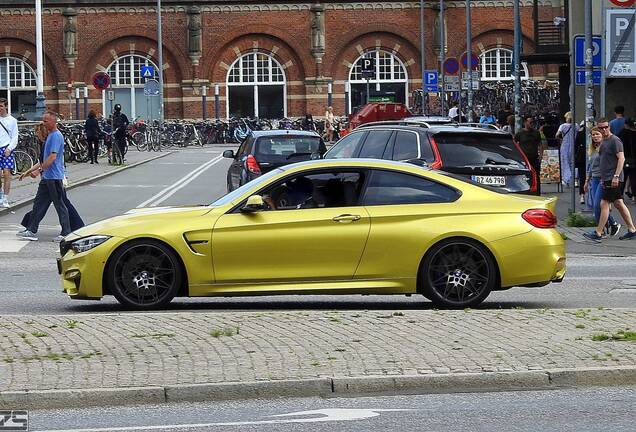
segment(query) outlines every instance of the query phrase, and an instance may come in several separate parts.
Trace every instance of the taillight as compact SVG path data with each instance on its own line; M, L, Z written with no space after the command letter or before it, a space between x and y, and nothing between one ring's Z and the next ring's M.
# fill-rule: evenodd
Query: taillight
M429 165L431 169L440 169L443 165L439 151L436 141L433 136L430 136L429 138L432 149L435 156L435 158L434 162Z
M538 176L534 168L531 165L530 170L530 175L531 179L530 184L530 192L532 193L536 193L538 184L537 183L538 179L537 178Z
M260 175L261 174L261 170L259 165L256 159L253 155L247 155L246 162L245 161L246 167L251 173Z
M547 209L531 209L526 211L522 214L522 218L527 222L533 226L539 228L555 228L557 224L557 219L551 211Z

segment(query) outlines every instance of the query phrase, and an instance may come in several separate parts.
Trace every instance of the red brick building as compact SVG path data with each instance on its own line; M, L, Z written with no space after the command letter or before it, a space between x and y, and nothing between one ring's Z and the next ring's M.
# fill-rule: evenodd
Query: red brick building
M221 102L221 117L232 115L258 115L262 117L300 116L309 113L321 116L327 103L328 89L332 87L334 110L339 113L360 104L365 96L366 85L360 74L359 60L364 56L375 57L377 73L371 81L371 96L382 96L411 103L412 90L421 87L419 1L328 1L299 3L286 1L264 2L232 0L208 1L168 1L162 1L162 24L165 118L196 118L202 115L202 86L207 86L207 116L214 116L214 89L217 84ZM76 91L67 91L67 82L82 90L87 87L90 108L105 113L111 111L107 93L93 89L92 78L97 71L107 71L111 75L113 103L121 103L128 116L157 117L159 108L158 98L143 96L142 65L157 66L156 1L117 0L112 2L87 0L79 1L45 0L43 4L44 85L47 107L74 117ZM33 1L0 0L0 94L10 98L12 112L17 114L21 108L32 112L35 102L35 14ZM482 80L510 79L509 64L513 41L512 1L472 1L472 50L480 56ZM459 58L466 51L465 1L446 0L446 56ZM438 25L439 1L425 1L425 69L438 69L439 39ZM538 0L538 9L533 8L534 1L522 0L522 23L525 53L534 51L533 15L537 10L548 18L559 14L562 2L555 0ZM557 66L525 66L525 75L537 79L558 78Z

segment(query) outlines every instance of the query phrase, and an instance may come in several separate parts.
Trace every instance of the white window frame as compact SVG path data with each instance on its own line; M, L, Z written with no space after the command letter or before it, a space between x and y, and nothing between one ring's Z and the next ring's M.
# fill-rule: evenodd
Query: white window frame
M37 76L34 69L27 63L23 60L15 57L8 56L0 57L0 64L3 64L5 68L4 83L0 82L0 84L6 84L4 85L0 85L0 90L7 90L7 96L9 112L12 106L11 90L21 90L19 91L29 90L36 91L36 78ZM10 62L13 61L20 66L19 78L20 86L11 86L10 71ZM34 85L24 85L28 81L32 81Z
M259 108L258 86L283 86L283 116L287 118L287 79L285 71L280 63L269 53L257 51L243 55L235 60L230 67L226 75L226 117L229 118L230 114L229 88L235 86L253 86L254 102L254 113L255 117L259 117L258 106ZM267 74L267 79L260 81L258 74L258 55L263 55L268 57ZM252 56L252 62L251 69L253 80L249 81L244 81L244 74L243 59ZM273 81L273 72L277 68L281 71L282 81ZM230 82L230 75L238 66L238 81Z
M141 60L144 66L152 66L154 69L153 79L159 79L158 70L157 65L147 57L136 54L128 54L118 58L110 64L106 70L111 79L111 84L109 88L129 88L131 101L131 119L136 118L136 104L135 89L144 88L145 81L141 74L141 70L136 70L134 59L137 58ZM107 98L107 90L102 93L102 111L105 116L110 113L106 106L108 101ZM125 75L124 71L120 71L120 65L125 62L128 62L129 70ZM124 78L130 81L130 84L118 84ZM137 77L140 83L134 83ZM110 69L114 68L115 73Z
M362 78L356 79L353 78L358 63L364 58L375 57L375 77L367 81L371 84L375 85L378 90L381 83L404 83L405 89L405 97L406 105L409 106L408 73L408 71L402 60L391 52L379 49L376 49L365 52L356 59L349 71L348 79L349 85L354 84L366 84L367 80ZM391 72L391 79L380 79L380 55L382 54L390 58ZM404 74L404 78L396 78L396 66L401 69L402 73ZM352 99L350 96L348 101L350 113L352 109Z
M487 50L480 54L479 58L480 66L480 79L483 81L510 81L514 79L512 75L512 69L509 76L503 75L503 69L502 54L504 53L509 54L512 59L513 53L511 49L499 47ZM494 64L496 68L496 72L495 76L487 76L486 72L487 70L487 66L491 64L486 62L487 54L495 52L495 60ZM522 75L520 79L527 80L529 76L528 68L526 62L521 62L521 71Z

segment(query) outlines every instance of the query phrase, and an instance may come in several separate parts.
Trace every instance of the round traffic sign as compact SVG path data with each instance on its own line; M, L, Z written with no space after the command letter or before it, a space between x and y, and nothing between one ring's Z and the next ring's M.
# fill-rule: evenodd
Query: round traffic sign
M444 63L444 69L445 73L451 75L455 75L458 73L459 69L459 63L456 58L452 57L451 58L447 58Z
M622 7L629 7L635 4L636 2L636 0L610 0L614 5Z
M477 70L479 65L479 60L478 56L474 53L471 53L471 62L472 70ZM464 69L467 69L467 53L464 53L461 58L461 63Z
M106 72L98 72L94 74L93 79L93 84L96 89L100 90L104 90L109 87L111 82L110 77Z

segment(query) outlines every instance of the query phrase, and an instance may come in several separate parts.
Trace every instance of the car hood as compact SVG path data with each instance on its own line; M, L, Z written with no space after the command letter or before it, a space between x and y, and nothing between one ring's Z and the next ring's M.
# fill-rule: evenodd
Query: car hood
M122 215L113 217L88 225L73 232L71 236L75 238L99 234L114 236L128 236L140 233L154 232L157 228L164 229L179 222L183 222L184 219L201 217L215 210L215 207L205 206L197 206L195 207L157 207L133 209Z

